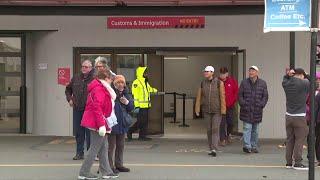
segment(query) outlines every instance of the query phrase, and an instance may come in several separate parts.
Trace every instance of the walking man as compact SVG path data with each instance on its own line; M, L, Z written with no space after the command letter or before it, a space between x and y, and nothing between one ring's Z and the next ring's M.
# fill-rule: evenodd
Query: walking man
M258 149L258 145L259 125L262 121L263 114L263 110L266 105L268 101L268 93L267 86L266 82L258 77L259 72L259 68L256 66L251 66L249 69L249 78L242 81L239 90L240 117L240 120L243 121L243 138L244 144L243 151L246 153L259 153Z
M75 136L76 140L76 154L73 160L79 160L84 159L84 142L86 139L86 146L88 151L90 144L90 134L89 130L81 126L80 126L82 118L85 108L87 97L87 86L93 79L94 71L90 60L85 60L82 64L81 73L76 75L72 78L70 83L66 87L65 92L66 98L70 106L73 107L73 132Z
M287 135L286 148L286 168L293 168L297 170L308 170L308 167L307 167L301 163L302 161L303 145L305 141L308 134L308 128L306 120L306 102L307 96L309 92L309 81L305 77L305 73L303 69L299 68L293 70L287 70L287 74L284 76L282 84L286 95L286 131ZM292 164L294 160L294 165Z
M225 93L224 83L214 76L214 68L211 66L207 66L204 70L204 79L201 83L201 85L198 91L196 102L195 111L197 116L201 115L200 114L200 108L204 113L204 117L208 125L207 132L209 149L210 151L209 155L216 157L218 148L219 138L219 132L222 116L225 116L226 112Z

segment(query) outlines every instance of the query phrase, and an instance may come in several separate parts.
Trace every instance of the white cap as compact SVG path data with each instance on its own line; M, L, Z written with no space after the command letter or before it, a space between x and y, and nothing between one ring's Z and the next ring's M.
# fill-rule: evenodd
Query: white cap
M259 68L256 66L252 66L248 69L253 69L257 71L259 71Z
M206 72L204 71L214 72L215 68L214 70L214 67L210 66L206 66L206 68L202 71Z

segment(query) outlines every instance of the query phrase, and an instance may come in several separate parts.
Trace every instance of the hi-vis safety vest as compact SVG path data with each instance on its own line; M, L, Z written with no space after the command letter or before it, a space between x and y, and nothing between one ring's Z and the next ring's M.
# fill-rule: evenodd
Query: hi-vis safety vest
M134 106L137 108L149 108L151 107L150 96L151 93L156 93L157 91L157 89L151 87L150 84L145 82L145 78L143 76L144 73L147 68L145 67L139 67L136 69L136 73L137 79L135 80L134 81L132 85L132 92L134 99Z

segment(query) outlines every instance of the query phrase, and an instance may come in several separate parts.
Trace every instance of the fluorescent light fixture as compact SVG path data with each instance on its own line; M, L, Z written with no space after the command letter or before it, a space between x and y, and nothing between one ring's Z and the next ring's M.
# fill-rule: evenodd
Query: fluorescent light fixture
M176 57L164 57L164 60L188 60L188 57L184 57L180 56L182 57L174 56Z

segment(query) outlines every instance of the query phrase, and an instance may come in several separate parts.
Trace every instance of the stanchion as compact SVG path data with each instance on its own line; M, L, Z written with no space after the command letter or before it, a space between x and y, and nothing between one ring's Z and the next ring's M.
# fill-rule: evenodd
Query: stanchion
M185 104L186 94L184 94L186 93L182 94L183 98L183 124L181 125L178 126L180 127L190 127L190 126L186 124L185 119Z

